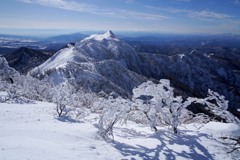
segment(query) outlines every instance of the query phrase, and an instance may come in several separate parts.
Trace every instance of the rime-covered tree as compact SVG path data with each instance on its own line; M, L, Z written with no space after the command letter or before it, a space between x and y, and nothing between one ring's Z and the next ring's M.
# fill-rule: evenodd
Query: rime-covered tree
M158 122L169 125L173 128L174 133L177 133L177 128L180 123L181 123L180 119L182 119L185 117L189 116L189 112L185 108L193 102L190 98L184 101L182 97L180 96L174 96L174 90L175 89L170 86L170 81L165 79L162 79L156 84L151 81L148 81L142 84L133 90L133 100L136 104L137 102L138 109L143 111L149 121L151 127L156 131L158 131L156 127ZM147 99L142 97L151 97L146 100Z
M111 96L107 98L109 99L103 99L100 105L102 106L99 108L103 108L102 114L101 114L99 122L100 127L99 125L100 131L99 129L99 134L103 139L108 140L109 140L109 136L112 136L113 138L113 127L116 123L120 121L123 122L126 120L127 120L127 115L130 111L131 107L132 104L130 100L121 98L122 97L114 98Z
M238 123L240 122L239 119L232 114L228 111L228 100L226 100L224 96L219 94L220 93L215 92L210 89L208 90L208 94L206 98L191 98L194 103L199 103L205 106L205 108L212 116L213 114L213 118L217 119L219 121L223 121L229 123Z
M89 96L91 98L89 99L94 99L94 94L89 93L85 95L85 92L81 91L83 90L79 90L77 91L76 89L72 84L68 83L63 83L65 84L60 84L51 89L52 100L56 105L56 111L59 117L74 116L76 119L81 117L82 116L86 113L86 108L89 108L90 102L89 103L85 96Z

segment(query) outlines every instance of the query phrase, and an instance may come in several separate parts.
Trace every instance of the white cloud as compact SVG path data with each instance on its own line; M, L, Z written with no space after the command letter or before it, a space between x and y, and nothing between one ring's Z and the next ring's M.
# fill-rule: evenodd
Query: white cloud
M31 3L31 0L18 0L26 3Z
M196 18L204 20L211 20L213 19L220 20L233 18L233 17L227 14L214 12L212 11L208 11L204 10L200 11L196 11L187 9L169 8L162 8L151 6L145 6L145 8L156 10L159 10L175 14L183 13L181 14L186 15L193 18Z
M167 19L168 17L161 15L157 14L153 14L128 10L124 10L116 9L115 10L109 9L101 9L96 6L87 4L85 3L81 3L73 1L63 0L20 0L20 1L25 3L42 5L44 6L57 8L61 9L74 11L79 12L92 13L90 14L102 15L111 17L122 18L132 18L136 19L155 20L160 20Z
M119 10L120 15L112 15L115 16L122 16L122 18L133 17L137 19L144 19L155 20L159 20L168 19L168 17L166 16L164 16L156 14L150 14L146 13L138 12L127 10Z
M157 10L161 10L163 9L158 7L146 5L143 7L150 9Z
M231 16L226 14L213 12L209 11L203 11L205 10L198 12L190 12L189 16L196 18L205 19L226 19L231 18Z
M68 10L84 12L89 12L93 11L97 9L95 6L86 4L84 3L78 3L73 1L59 0L19 0L26 3L27 3L43 5L44 6L58 8Z
M227 14L214 12L212 11L208 11L204 10L200 11L196 11L185 9L179 9L173 8L169 8L168 11L172 13L184 13L191 17L195 18L204 19L228 19L232 17L233 16L231 16Z

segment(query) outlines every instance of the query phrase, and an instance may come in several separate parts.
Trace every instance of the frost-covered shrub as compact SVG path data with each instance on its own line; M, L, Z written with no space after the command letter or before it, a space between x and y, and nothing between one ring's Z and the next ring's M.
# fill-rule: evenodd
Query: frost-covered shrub
M192 101L194 101L194 103L199 103L205 105L205 109L210 113L213 115L212 119L218 119L219 121L223 121L229 123L240 123L239 119L232 114L227 110L228 108L228 102L223 95L218 94L218 93L213 91L209 89L208 92L208 94L206 98L201 98L203 99L197 98L192 98Z
M77 91L75 87L73 85L66 82L65 84L61 84L57 85L51 89L52 100L56 105L56 111L58 115L58 117L66 117L68 116L72 118L77 119L81 118L87 115L88 113L88 108L90 108L92 102L90 101L96 99L94 94L90 92L87 93L87 94L81 90L79 90Z
M100 117L99 124L99 130L98 134L105 140L109 140L109 136L112 136L113 139L113 127L117 122L121 121L122 123L126 121L124 120L127 120L127 116L131 109L131 105L132 105L131 101L124 99L120 97L116 98L114 98L110 96L108 99L104 99L101 103L100 105L101 105L103 109L102 113Z

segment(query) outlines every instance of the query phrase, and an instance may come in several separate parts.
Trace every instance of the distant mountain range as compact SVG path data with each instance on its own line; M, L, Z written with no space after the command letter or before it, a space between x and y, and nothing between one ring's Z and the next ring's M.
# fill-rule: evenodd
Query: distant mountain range
M84 38L88 36L80 33L74 33L76 34L62 35L45 38L40 38L23 36L7 35L0 34L0 55L2 55L10 53L21 47L25 47L33 49L42 50L58 50L64 46L68 43L73 42L75 42Z
M75 33L73 34L63 35L55 36L43 39L41 41L45 42L56 43L66 43L64 44L69 43L74 42L74 43L78 41L87 37L88 35L83 34L79 33Z
M193 48L206 46L215 47L239 48L240 48L240 35L233 34L229 34L209 35L173 35L161 34L163 35L159 35L153 36L155 35L147 36L126 37L123 37L123 39L134 46L138 46L142 44L146 45L150 45L156 47L168 45L176 46L181 47L188 47Z
M190 47L192 48L195 47L199 47L207 45L209 46L216 47L218 46L232 48L240 48L240 35L232 34L207 35L185 35L167 34L151 33L153 34L147 33L144 34L140 32L138 33L131 33L119 35L120 39L124 40L133 46L138 46L142 44L156 47L172 44L170 45ZM29 36L22 36L12 35L0 34L0 55L5 53L1 52L1 48L14 48L27 47L33 49L42 49L40 50L49 49L58 49L67 44L72 42L73 43L77 41L81 40L87 37L87 34L77 33L61 35L46 38L42 38Z

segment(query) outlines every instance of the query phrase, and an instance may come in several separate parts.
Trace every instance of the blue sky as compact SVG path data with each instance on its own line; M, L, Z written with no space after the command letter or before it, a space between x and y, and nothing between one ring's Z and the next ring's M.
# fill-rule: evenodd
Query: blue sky
M172 33L186 33L190 34L201 33L207 34L226 33L236 33L240 34L240 0L0 0L0 17L1 21L0 26L0 33L25 34L52 34L69 33L85 31L104 31L110 29L114 31L140 31L149 32Z

